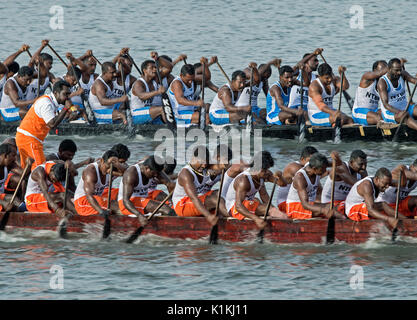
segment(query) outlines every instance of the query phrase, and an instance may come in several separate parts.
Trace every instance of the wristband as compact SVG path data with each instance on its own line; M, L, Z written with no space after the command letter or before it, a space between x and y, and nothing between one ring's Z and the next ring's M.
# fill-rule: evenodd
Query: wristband
M69 110L69 107L65 107L64 106L63 111L65 111L65 112Z

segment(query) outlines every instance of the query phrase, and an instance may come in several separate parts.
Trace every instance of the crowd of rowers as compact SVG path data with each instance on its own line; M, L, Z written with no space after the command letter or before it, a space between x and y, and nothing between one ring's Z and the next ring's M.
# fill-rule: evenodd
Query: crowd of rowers
M23 177L24 183L14 203L10 203L11 195L23 173L22 167L16 162L18 151L14 138L9 138L0 145L0 202L2 211L21 211L55 213L61 217L77 215L126 215L138 218L141 224L146 225L146 218L158 205L162 205L159 214L190 217L204 216L210 225L215 225L220 218L252 219L261 230L267 224L263 217L270 197L265 186L266 182L278 184L276 198L268 212L269 217L281 219L310 219L316 217L346 219L357 221L373 219L383 220L394 228L401 219L413 218L417 211L417 197L409 194L417 187L417 160L410 164L400 164L391 171L386 168L379 168L373 177L367 174L367 156L362 150L354 150L344 162L336 151L331 152L330 159L311 146L304 147L299 158L287 164L283 170L272 172L274 160L269 151L258 152L250 161L232 159L232 151L225 145L220 144L211 152L204 146L196 146L187 164L175 174L176 162L174 158L162 159L153 155L145 157L132 165L127 164L130 154L129 148L122 144L115 145L98 159L89 158L79 163L71 162L78 148L72 140L63 140L59 146L58 152L47 156L46 162L35 167ZM335 162L334 208L330 204L332 197L332 178L328 169ZM398 186L400 190L399 215L395 219L396 194ZM221 194L212 188L220 181L224 173ZM172 195L172 199L160 188L163 184ZM77 186L74 178L84 166ZM66 206L63 206L65 187L68 193ZM213 214L219 198L218 215ZM401 172L403 177L399 187L397 182ZM320 181L322 177L326 179L323 188ZM65 186L67 169L69 180ZM27 168L33 162L29 158ZM109 192L109 185L115 185Z
M50 84L62 79L70 85L72 106L66 115L67 120L87 119L85 104L89 104L98 124L123 122L127 124L126 107L128 100L133 124L162 124L167 122L163 107L162 95L167 93L178 126L187 126L198 124L202 107L206 110L206 123L218 125L243 122L249 113L253 114L255 123L279 124L296 124L298 117L304 117L308 124L316 126L334 126L338 118L342 125L357 123L363 125L377 124L381 122L394 123L402 122L417 130L417 111L413 103L408 104L406 89L409 82L417 84L417 78L410 75L404 68L405 59L377 60L371 70L363 74L357 87L351 117L339 111L333 99L338 92L349 88L345 67L338 66L338 75L334 74L331 66L326 63L319 64L318 56L324 49L318 48L311 53L306 53L295 66L281 65L281 59L273 59L267 63L258 65L252 61L245 69L235 71L225 85L218 87L211 80L210 66L218 62L215 56L209 60L203 57L195 64L186 64L187 56L183 54L173 61L170 57L151 52L151 59L142 62L139 79L132 75L133 60L129 54L129 48L123 48L113 60L101 63L101 75L95 73L97 61L90 49L78 59L68 52L68 72L57 78L51 71L53 60L51 55L42 51L50 44L44 39L41 46L33 55L28 65L20 67L14 60L23 52L28 51L29 45L24 45L0 64L0 111L2 119L7 122L20 121L37 98L43 95ZM210 105L202 100L202 84L216 93ZM272 74L271 65L279 68L279 79L270 86L268 81ZM178 61L185 61L178 76L174 77L171 73ZM258 98L262 90L266 97L266 108L258 107Z

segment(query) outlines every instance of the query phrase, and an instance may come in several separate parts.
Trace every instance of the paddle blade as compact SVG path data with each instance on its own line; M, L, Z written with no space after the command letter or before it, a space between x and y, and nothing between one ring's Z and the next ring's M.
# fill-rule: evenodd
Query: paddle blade
M334 143L336 144L340 144L341 142L341 121L339 117L336 121L336 123L334 133Z
M4 231L10 216L10 211L7 211L4 215L0 223L0 231Z
M391 241L394 242L395 242L398 235L398 228L394 228L392 234L392 236Z
M58 233L60 238L67 239L67 220L68 219L65 218L61 219L58 225Z
M262 231L261 229L257 235L257 238L258 242L262 244L263 243L264 235L264 229L262 229Z
M218 240L218 226L216 223L216 225L212 227L210 234L209 241L210 244L217 244Z
M103 229L102 239L103 237L103 239L107 239L109 236L111 232L111 222L109 218L107 217L106 217Z
M144 228L145 227L141 226L135 230L126 241L126 243L130 244L134 242L140 235L144 229Z
M168 128L172 131L175 131L176 129L176 124L175 117L173 111L168 95L165 93L163 94L162 95L162 99L163 109L167 123Z
M326 236L326 244L330 244L334 243L335 239L335 219L334 217L330 217L328 221L328 226Z
M354 101L350 95L345 91L343 91L343 94L345 98L347 103L351 110L353 109Z
M305 121L304 117L299 117L298 130L299 134L298 137L298 143L303 143L305 140Z

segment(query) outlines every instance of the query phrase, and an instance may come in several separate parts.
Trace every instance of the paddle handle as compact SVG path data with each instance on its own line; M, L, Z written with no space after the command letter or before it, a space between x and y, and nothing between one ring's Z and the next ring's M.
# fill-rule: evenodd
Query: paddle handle
M266 221L272 201L274 193L276 188L277 182L277 177L276 179L275 177L274 182L270 197L268 201L268 202L264 215L263 219Z
M148 221L150 221L155 214L160 210L165 203L165 202L169 200L173 194L174 190L173 189L157 207L148 218Z
M38 72L38 77L37 92L37 98L39 98L40 94L40 59L38 59L38 66L37 64Z
M332 182L331 189L331 193L330 208L333 209L334 207L334 201L335 185L336 167L336 161L337 160L333 159L332 164L332 169L331 176Z
M225 72L217 60L217 64L220 70L230 85L231 82L230 79Z
M68 193L69 174L69 164L68 166L66 162L66 167L65 184L64 198L63 205L63 209L66 210L67 201Z
M109 183L108 200L107 208L109 211L110 207L111 201L111 196L113 175L113 163L111 163L110 166L110 172Z
M304 94L303 89L303 70L301 67L300 72L300 109L303 109L303 98Z
M23 172L19 180L16 188L9 203L10 204L12 204L14 201L20 188L21 184L29 169L31 165L29 164L31 163L27 163Z
M102 66L102 63L93 55L92 54L93 59L101 66Z
M344 76L344 70L341 75L340 91L339 100L338 111L342 110L341 109L342 96L343 92Z
M57 57L65 66L67 69L68 67L67 63L61 58L61 56L51 47L53 46L49 45L49 42L47 45L50 49Z
M138 67L134 60L128 52L127 55L130 60L133 64L136 69L141 76L142 76L142 72L141 71Z
M401 171L399 177L397 189L396 201L395 212L395 219L398 219L398 213L400 197L400 192L402 179L403 175L403 171Z
M327 61L326 60L320 52L320 56L324 62L325 63L327 64Z

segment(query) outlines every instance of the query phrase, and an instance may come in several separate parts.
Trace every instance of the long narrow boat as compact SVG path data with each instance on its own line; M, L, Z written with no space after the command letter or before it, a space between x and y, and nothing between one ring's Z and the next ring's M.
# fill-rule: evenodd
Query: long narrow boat
M355 125L343 127L341 130L341 140L345 142L358 140L367 141L391 141L396 129L399 126L395 124L386 124L382 127L374 125L367 126ZM121 124L106 124L94 126L82 123L61 123L58 127L52 134L63 136L71 136L75 135L84 136L112 135L116 133L123 135L128 135L128 131L127 127ZM256 125L253 129L262 129L262 137L286 139L297 139L298 135L298 130L296 125L284 125L280 126L276 125ZM335 132L333 128L323 127L306 126L305 137L307 141L326 141L333 140ZM146 137L153 137L158 130L167 127L159 125L148 124L144 125L135 125L136 134ZM417 142L417 131L411 129L403 124L400 129L398 142ZM0 122L0 134L15 135L18 123L10 123ZM243 127L231 126L229 128L243 129Z
M325 243L328 220L316 218L309 220L284 220L274 219L268 220L268 224L265 230L265 240L275 243ZM183 239L203 239L208 238L211 229L205 218L201 217L154 217L145 228L143 234L152 233L163 237ZM353 244L365 242L372 238L387 240L391 239L391 231L384 222L377 220L364 221L359 223L349 220L336 220L335 227L335 240ZM59 219L56 215L44 213L12 212L7 225L8 232L16 228L27 228L39 230L56 230ZM219 221L219 240L237 242L256 240L258 230L253 221L249 220L240 221L232 218ZM68 222L68 232L85 233L87 226L93 224L103 226L104 218L97 216L74 216ZM125 216L112 216L111 221L111 227L112 233L130 233L140 226L137 219ZM404 220L399 232L398 237L417 237L417 220ZM0 213L1 220L4 213Z

